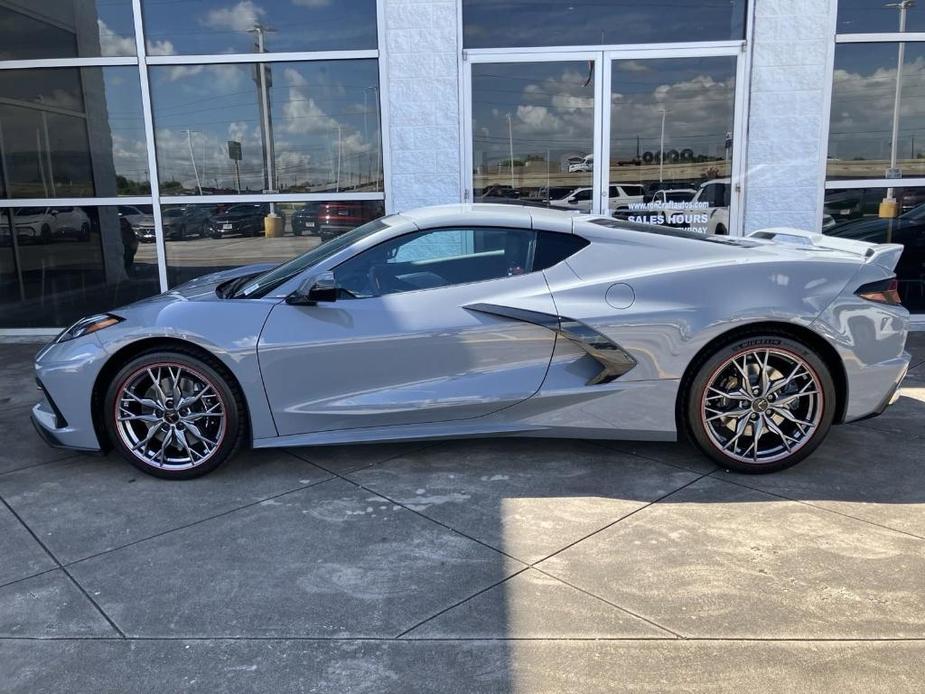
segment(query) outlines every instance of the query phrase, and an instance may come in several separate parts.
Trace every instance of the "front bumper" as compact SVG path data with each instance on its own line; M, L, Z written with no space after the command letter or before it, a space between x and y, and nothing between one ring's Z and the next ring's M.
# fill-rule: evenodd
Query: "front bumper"
M34 428L41 438L50 446L57 448L64 448L72 450L96 453L102 453L100 445L93 447L86 447L72 443L74 431L66 427L62 428L56 428L56 415L48 410L45 403L41 402L34 406L30 418Z
M93 421L91 397L95 380L108 355L95 335L61 343L52 343L41 350L35 361L35 375L43 398L32 410L32 423L43 439L52 446L84 451L100 451L102 447Z

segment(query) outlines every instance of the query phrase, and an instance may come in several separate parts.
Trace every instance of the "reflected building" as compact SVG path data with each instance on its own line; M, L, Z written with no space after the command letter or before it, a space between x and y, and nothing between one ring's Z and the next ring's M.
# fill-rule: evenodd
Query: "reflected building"
M458 0L410 7L404 0L299 1L281 0L0 0L0 330L35 328L54 331L82 316L163 291L206 272L257 262L279 262L380 215L422 205L474 201L553 207L718 234L742 235L769 226L790 226L876 242L901 239L908 248L898 278L911 310L925 314L925 269L912 249L925 242L925 103L920 94L925 74L925 3L907 5L903 33L896 7L859 0L820 0L765 15L756 0L692 0L532 2L528 0Z
M134 244L129 234L124 233L116 206L87 207L54 205L54 198L114 198L122 194L119 182L128 180L117 171L109 91L137 89L137 69L114 67L65 67L0 70L0 197L49 200L51 204L3 209L2 296L4 322L26 326L36 318L46 324L61 324L88 305L100 305L116 294L131 299L150 293L154 287L149 266L147 281L133 279L134 263L125 263ZM72 58L103 55L96 1L31 0L27 3L4 0L0 4L6 58ZM133 116L141 126L140 111L117 113L117 126L130 131Z

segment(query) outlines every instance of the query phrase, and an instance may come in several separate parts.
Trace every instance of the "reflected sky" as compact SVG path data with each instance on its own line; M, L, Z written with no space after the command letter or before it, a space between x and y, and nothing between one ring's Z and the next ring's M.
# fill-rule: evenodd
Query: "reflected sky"
M895 32L899 31L899 10L894 7L886 7L888 0L838 0L837 33L856 33ZM906 26L907 31L925 31L925 7L920 3L907 9Z
M518 47L531 46L619 44L710 41L744 39L746 0L574 0L463 0L464 44L466 48Z
M639 61L614 61L612 73L611 114L611 156L623 160L633 159L648 152L658 152L661 144L661 127L662 109L665 113L664 150L689 151L693 158L724 159L726 140L733 128L736 58L732 57L712 57Z
M829 144L830 170L834 161L873 160L882 162L890 159L893 108L895 91L898 43L850 44L837 46L836 53ZM925 45L910 43L906 45L902 83L898 153L900 160L916 159L925 155ZM884 174L880 169L877 178Z
M509 158L509 135L513 136L514 158L538 157L544 161L548 151L550 162L569 156L589 154L593 148L593 125L594 87L592 67L588 62L549 62L545 63L478 64L472 65L472 102L474 146L476 150L475 166ZM508 115L511 120L509 134Z
M510 136L513 140L515 159L533 158L544 159L548 150L552 163L569 156L589 154L593 148L594 67L587 62L553 62L543 63L475 64L472 69L473 127L477 164L509 159ZM727 133L732 130L735 86L735 57L714 58L614 61L612 75L611 112L611 147L614 158L631 159L647 151L658 151L661 139L661 110L666 109L665 149L691 150L696 157L724 158ZM509 133L508 114L512 119Z
M275 150L276 188L282 191L377 189L380 173L380 144L378 110L378 68L375 60L271 64L269 93L272 136ZM159 173L164 192L194 192L197 172L204 188L227 189L230 193L237 189L234 161L228 156L228 140L241 142L242 158L239 164L241 192L259 192L265 186L263 134L255 65L155 66L150 70Z
M258 24L271 28L265 39L266 51L298 51L375 49L377 45L376 0L142 0L148 51L153 54L214 54L255 52L254 35L247 32Z

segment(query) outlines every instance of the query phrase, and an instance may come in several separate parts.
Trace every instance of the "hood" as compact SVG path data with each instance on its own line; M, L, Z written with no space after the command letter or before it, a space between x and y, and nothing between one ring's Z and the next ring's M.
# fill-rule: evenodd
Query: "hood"
M153 215L147 214L142 214L140 215L131 215L134 224L140 226L150 226L154 227L155 223Z
M251 275L256 275L271 269L277 265L273 263L260 263L223 270L198 277L158 295L141 300L131 305L138 305L152 302L193 301L203 301L220 300L215 291L218 286L227 281L240 277Z

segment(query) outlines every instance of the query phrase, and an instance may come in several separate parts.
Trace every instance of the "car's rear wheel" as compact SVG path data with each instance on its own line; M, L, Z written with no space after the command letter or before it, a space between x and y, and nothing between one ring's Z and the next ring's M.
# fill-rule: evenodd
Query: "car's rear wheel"
M822 443L832 424L835 407L835 386L829 369L816 352L801 342L786 336L768 334L743 337L719 347L702 362L694 375L686 394L686 422L693 439L703 451L725 468L747 473L763 473L784 469L806 458Z
M245 426L243 399L237 389L221 371L221 366L211 364L190 353L178 350L154 350L140 355L123 366L112 380L104 399L105 425L111 441L121 455L142 471L160 477L172 479L189 479L212 471L233 455L242 443Z

